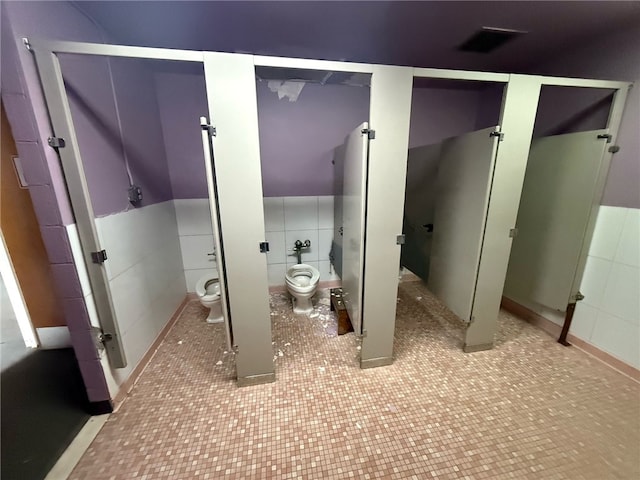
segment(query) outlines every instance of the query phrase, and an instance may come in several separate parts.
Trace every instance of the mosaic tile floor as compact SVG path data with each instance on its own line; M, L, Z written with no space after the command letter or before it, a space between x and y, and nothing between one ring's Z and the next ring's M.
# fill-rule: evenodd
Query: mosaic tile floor
M272 294L273 341L278 381L273 384L238 389L233 379L232 356L224 352L223 326L205 324L206 312L195 300L188 305L119 411L111 416L72 474L72 479L219 479L305 478L314 479L383 478L398 479L459 478L640 479L640 385L574 348L562 347L541 331L502 311L496 345L493 351L468 354L461 352L462 325L418 282L400 284L395 346L397 358L392 366L360 371L355 335L336 336L335 319L328 309L326 294L312 318L294 316L284 294Z

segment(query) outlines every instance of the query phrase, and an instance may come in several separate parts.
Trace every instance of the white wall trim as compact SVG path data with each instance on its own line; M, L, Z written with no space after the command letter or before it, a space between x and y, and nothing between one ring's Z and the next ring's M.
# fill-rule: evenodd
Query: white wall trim
M2 233L0 232L1 243L0 254L0 274L7 290L8 296L20 329L25 345L30 348L37 348L39 344L38 336L33 326L18 282L13 267Z

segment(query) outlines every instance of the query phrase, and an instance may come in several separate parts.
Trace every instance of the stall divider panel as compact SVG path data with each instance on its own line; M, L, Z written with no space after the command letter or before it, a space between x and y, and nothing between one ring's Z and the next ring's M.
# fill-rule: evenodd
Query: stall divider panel
M586 232L608 135L608 130L599 130L544 137L533 141L528 161L517 220L518 234L513 243L505 284L505 295L516 301L531 301L563 312L571 301L573 280L577 270L581 248Z
M433 224L433 232L428 281L428 287L455 314L467 322L471 321L471 310L475 291L491 185L498 143L500 126L496 126L450 138L442 142L442 146L436 184L436 194Z
M344 162L343 226L343 254L342 277L343 299L356 335L360 335L362 331L362 309L364 270L366 207L367 197L368 145L368 123L364 122L346 137L343 150Z
M211 135L214 133L206 117L200 117L200 124L202 131L203 148L205 164L205 170L209 200L209 207L212 223L212 227L215 251L214 253L218 278L219 292L225 328L227 347L229 351L233 349L235 344L233 340L233 331L228 306L228 296L226 267L224 259L224 250L221 235L220 215L217 188L217 179L213 156L211 141Z
M512 240L510 232L515 226L519 202L534 125L541 85L538 77L515 74L510 76L504 97L500 119L501 131L504 135L498 147L486 221L476 289L471 315L472 319L466 330L463 349L467 352L491 349L494 343L494 336L497 330L497 321Z
M363 314L363 335L361 353L361 368L368 368L392 363L400 256L398 237L402 232L402 227L413 75L413 68L374 65L371 88L370 111L370 128L375 131L375 139L370 140L367 208Z
M264 220L254 59L252 55L204 52L205 77L211 124L216 130L216 135L212 137L224 255L230 315L233 321L233 331L238 385L249 385L274 381L275 376L271 338L271 320L269 303L266 254L261 252L260 244L264 241Z

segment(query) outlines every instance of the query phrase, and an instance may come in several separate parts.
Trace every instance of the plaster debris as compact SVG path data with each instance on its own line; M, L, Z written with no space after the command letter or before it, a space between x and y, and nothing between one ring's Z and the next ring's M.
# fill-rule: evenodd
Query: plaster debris
M292 345L288 342L284 344L284 346L288 346Z
M273 92L277 93L280 100L286 97L288 98L290 102L296 102L302 90L305 85L305 81L291 81L269 80L268 83L268 88Z
M361 429L362 427L360 423L358 422L356 422L355 425L358 429Z
M361 350L361 346L357 346L356 349L356 350L360 351L358 350Z
M415 298L417 299L416 300L420 301L423 299L421 298L423 297L419 296Z
M321 373L325 373L325 367L319 367L320 374Z
M282 357L284 355L282 351L283 350L278 350L277 356L278 355L280 357Z
M215 365L219 366L223 364L223 362L221 361L219 361L215 363L217 364Z
M177 342L180 346L181 345L183 344L183 341L181 340Z
M270 313L271 316L275 316L278 315L278 312L273 311L271 312Z
M388 404L387 407L388 411L392 412L394 413L398 411L396 407L394 405Z
M228 354L228 351L224 351L223 354Z
M309 314L309 318L315 318L319 317L319 313L318 312L314 310L313 312Z

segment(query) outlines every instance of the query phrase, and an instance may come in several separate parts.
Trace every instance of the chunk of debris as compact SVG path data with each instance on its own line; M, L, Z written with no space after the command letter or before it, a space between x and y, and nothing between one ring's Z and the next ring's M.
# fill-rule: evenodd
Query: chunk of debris
M356 422L355 425L358 429L361 429L362 427L360 423L358 422Z
M292 345L288 342L284 344L284 346L288 346Z
M361 350L361 346L357 346L356 349L356 350L360 351Z
M283 354L282 350L278 350L278 351L277 355L281 357L283 356Z
M315 310L309 314L309 317L312 318L317 318L319 315L318 311Z
M319 369L320 373L324 373L325 371L325 367L321 367L323 366L319 367Z
M183 344L183 341L181 340L177 342L179 345Z
M396 407L394 405L388 404L387 407L388 411L394 413L398 411Z
M215 365L219 366L223 364L223 362L221 361L219 361L215 363L217 364Z
M422 300L422 296L420 296L416 297L417 302L418 301L421 301Z

